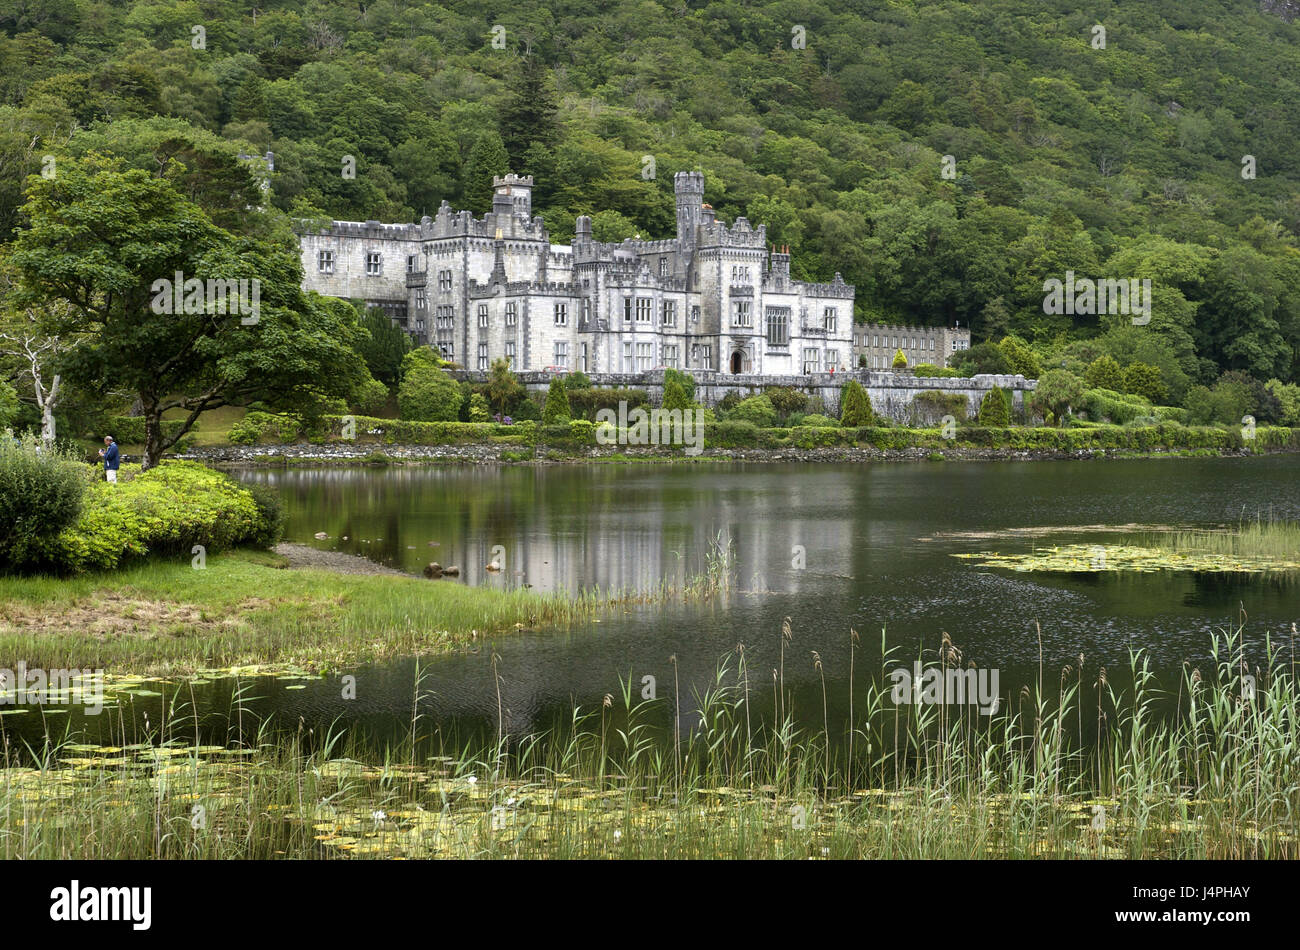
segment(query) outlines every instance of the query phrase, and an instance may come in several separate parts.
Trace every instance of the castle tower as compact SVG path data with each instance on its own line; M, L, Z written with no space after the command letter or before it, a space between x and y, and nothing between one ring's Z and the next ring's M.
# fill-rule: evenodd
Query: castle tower
M694 249L697 228L700 222L704 191L704 175L700 172L677 172L674 177L676 204L677 239L682 253L688 253Z
M513 173L509 173L503 177L494 176L493 183L494 190L493 205L493 213L511 212L521 216L524 221L528 221L532 218L531 197L534 181L533 176L519 176Z

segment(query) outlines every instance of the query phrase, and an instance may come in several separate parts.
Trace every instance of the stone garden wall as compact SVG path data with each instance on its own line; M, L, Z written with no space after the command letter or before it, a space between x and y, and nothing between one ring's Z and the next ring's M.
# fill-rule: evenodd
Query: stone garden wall
M738 375L714 371L690 370L696 382L696 400L713 407L731 390L746 396L761 393L764 388L775 386L790 387L820 398L829 412L838 414L842 389L851 378L864 386L877 413L898 422L913 421L915 396L930 391L961 395L967 400L967 417L974 418L984 395L995 386L1003 387L1011 398L1013 414L1023 410L1026 393L1034 389L1037 382L1018 375L979 375L969 378L916 377L908 373L863 370L800 376ZM652 402L657 404L662 398L664 373L662 369L630 374L589 374L594 386L635 388L647 391ZM521 383L532 392L545 392L554 373L532 371L515 373ZM487 373L472 371L458 371L451 374L457 378L477 382L485 382Z

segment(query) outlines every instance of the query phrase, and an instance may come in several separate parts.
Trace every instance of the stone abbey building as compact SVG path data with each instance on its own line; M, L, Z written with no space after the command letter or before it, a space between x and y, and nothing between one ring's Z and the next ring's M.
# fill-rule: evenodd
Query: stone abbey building
M703 201L704 179L700 172L680 172L675 175L676 238L665 240L594 241L589 216L578 217L572 245L552 245L542 218L531 213L532 176L494 178L493 210L479 219L468 211L453 211L445 200L434 217L425 216L419 224L335 221L326 229L300 232L306 287L326 295L360 299L383 310L419 342L438 347L445 357L472 371L486 370L494 358L506 357L517 371L559 369L598 374L632 374L668 367L736 375L779 376L822 374L854 368L853 288L837 274L830 283L810 283L791 279L789 251L767 246L765 226L752 227L743 216L727 227Z
M890 371L897 352L902 351L910 368L922 363L945 367L955 353L970 348L971 335L968 328L927 326L923 327L880 324L859 324L854 329L854 343L855 367L878 371Z

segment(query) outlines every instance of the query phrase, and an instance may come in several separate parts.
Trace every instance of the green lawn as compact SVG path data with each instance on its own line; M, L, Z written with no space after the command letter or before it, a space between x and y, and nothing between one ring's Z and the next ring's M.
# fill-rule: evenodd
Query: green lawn
M472 640L518 628L562 623L598 608L598 599L545 595L526 590L507 592L394 575L348 575L317 569L286 569L284 560L266 552L242 550L208 556L205 569L193 569L189 558L155 559L115 572L72 577L0 577L0 652L33 665L105 668L115 673L178 672L256 663L280 663L322 668L392 656L441 652Z

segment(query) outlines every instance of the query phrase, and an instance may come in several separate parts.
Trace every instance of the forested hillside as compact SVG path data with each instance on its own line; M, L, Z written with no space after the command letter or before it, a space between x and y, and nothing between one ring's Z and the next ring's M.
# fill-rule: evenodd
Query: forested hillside
M569 238L576 214L594 214L598 239L672 233L674 171L700 168L719 216L767 223L771 241L790 245L797 275L825 279L837 270L858 287L857 319L970 325L977 340L1023 336L1046 361L1067 352L1086 362L1103 353L1158 366L1174 399L1230 370L1295 382L1300 348L1300 29L1288 4L1241 0L1098 1L1081 14L1077 0L695 2L302 0L0 0L0 230L22 227L24 176L41 172L44 156L108 151L145 166L178 140L204 155L242 152L274 153L273 204L289 214L400 221L435 212L441 201L486 211L491 176L509 169L537 176L536 203L557 241ZM1155 295L1150 325L1134 327L1128 316L1044 314L1043 281L1069 272L1092 278L1151 279ZM249 179L194 174L216 223L237 230Z

